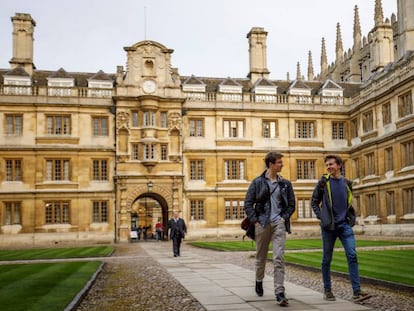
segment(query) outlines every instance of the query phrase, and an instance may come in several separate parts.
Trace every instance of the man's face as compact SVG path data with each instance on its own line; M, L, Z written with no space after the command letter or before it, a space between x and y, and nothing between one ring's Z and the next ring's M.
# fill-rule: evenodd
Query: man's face
M175 217L173 218L178 218L178 212L174 212L173 216Z
M278 173L282 170L283 166L283 162L282 159L277 159L276 158L275 163L269 163L269 167L273 172Z
M341 166L338 164L337 164L335 159L328 159L325 163L326 168L329 174L333 175L337 175L341 173Z

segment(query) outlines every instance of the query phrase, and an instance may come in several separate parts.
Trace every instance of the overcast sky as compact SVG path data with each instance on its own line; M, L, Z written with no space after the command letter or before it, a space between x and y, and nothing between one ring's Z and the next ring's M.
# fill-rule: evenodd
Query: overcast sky
M300 62L302 75L307 75L308 50L312 52L315 75L320 72L321 38L325 38L329 64L335 60L336 24L340 22L343 42L345 51L352 47L354 6L358 6L363 37L374 27L374 0L211 0L207 1L183 0L0 0L0 68L9 68L9 62L12 56L12 28L11 17L18 13L29 13L36 22L34 37L34 62L38 70L56 70L62 67L69 72L95 72L102 70L107 73L116 73L116 66L126 64L126 53L123 48L146 39L156 41L173 50L172 59L172 66L177 67L181 75L194 75L202 77L222 77L245 78L249 70L248 43L246 36L252 27L262 27L268 32L267 43L267 60L271 79L285 79L288 71L291 78L296 77L296 63ZM384 16L390 18L392 13L397 13L397 0L382 0Z

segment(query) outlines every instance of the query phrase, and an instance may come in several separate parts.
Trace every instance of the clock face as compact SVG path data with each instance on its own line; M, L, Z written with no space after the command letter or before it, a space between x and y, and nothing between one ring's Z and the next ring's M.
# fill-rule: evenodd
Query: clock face
M156 85L155 81L151 80L146 80L145 82L144 80L143 87L143 91L146 93L154 93L156 89Z

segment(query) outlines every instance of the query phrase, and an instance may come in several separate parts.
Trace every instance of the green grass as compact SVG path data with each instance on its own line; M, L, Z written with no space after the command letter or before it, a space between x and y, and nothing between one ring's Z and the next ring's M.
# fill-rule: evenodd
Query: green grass
M358 256L360 275L364 277L368 277L408 285L414 285L414 265L412 264L414 257L414 250L384 250L380 251L368 250L364 250L363 247L371 247L407 245L414 244L414 242L402 241L391 241L357 240ZM299 250L299 252L286 252L285 255L286 262L294 263L317 268L321 267L322 253L320 250L322 246L320 239L298 239L294 240L286 240L286 250ZM190 243L195 246L223 251L255 251L255 244L250 240L246 241L196 242ZM344 252L336 250L333 259L331 266L332 271L348 273L348 268ZM340 241L337 241L335 247L341 250L343 249ZM310 250L319 250L313 251L300 252L300 250ZM273 255L269 252L269 259Z
M245 240L243 241L229 241L207 242L199 241L189 243L194 246L224 251L255 251L255 243L250 240ZM289 250L312 249L322 249L322 243L320 239L293 239L286 241L286 249ZM398 241L385 241L363 240L357 240L357 247L380 246L403 245L414 244L414 242ZM339 248L342 247L339 239L334 246Z
M13 250L0 250L0 261L22 260L45 259L77 258L94 257L103 257L111 255L115 247L109 246L98 246L96 247L87 247L65 248L57 248L35 249Z
M1 310L11 310L15 311L24 310L33 310L45 311L62 310L69 304L99 267L101 263L97 261L89 262L73 262L57 263L23 264L0 265L0 305Z
M414 257L414 250L386 250L382 251L358 251L358 258L360 274L361 276L414 286L414 265L412 264ZM285 258L286 262L295 263L313 267L320 269L322 257L322 252L302 252L300 253L285 253ZM348 273L348 268L344 252L334 252L334 254L331 266L332 271Z

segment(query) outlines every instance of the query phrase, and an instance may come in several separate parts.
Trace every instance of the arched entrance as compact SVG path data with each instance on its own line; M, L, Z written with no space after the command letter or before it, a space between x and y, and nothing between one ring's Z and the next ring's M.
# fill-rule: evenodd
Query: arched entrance
M143 239L151 239L155 237L155 227L157 222L160 221L163 225L165 229L168 221L168 207L167 203L164 198L157 194L148 192L143 194L136 198L132 205L131 214L131 230L139 230L142 232L141 237Z

